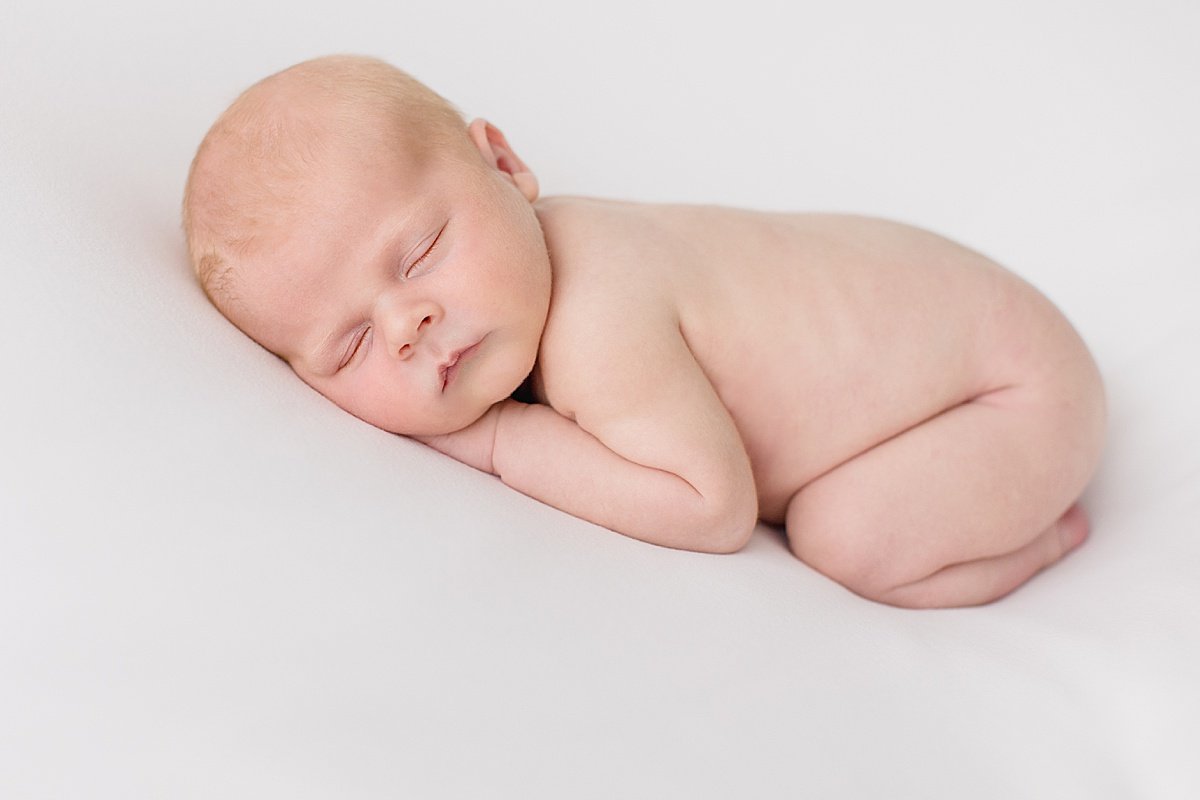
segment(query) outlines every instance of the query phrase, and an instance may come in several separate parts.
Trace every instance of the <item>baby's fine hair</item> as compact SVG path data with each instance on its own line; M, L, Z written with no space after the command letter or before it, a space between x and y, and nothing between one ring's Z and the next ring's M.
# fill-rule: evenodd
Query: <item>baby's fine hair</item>
M258 233L297 203L297 190L334 145L369 152L381 147L428 153L467 143L464 118L453 105L408 74L379 59L352 55L333 55L302 62L265 78L242 92L218 118L203 139L190 166L182 203L182 221L190 263L207 295L217 306L232 296L231 269L236 259L248 251Z

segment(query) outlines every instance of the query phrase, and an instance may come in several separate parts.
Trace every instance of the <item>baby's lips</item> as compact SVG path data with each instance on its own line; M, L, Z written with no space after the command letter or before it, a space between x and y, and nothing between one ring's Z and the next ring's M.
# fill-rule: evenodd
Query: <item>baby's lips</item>
M475 343L457 350L452 353L450 359L439 368L439 372L442 379L442 390L444 391L447 386L457 373L456 368L464 358L470 359L484 339L481 339Z

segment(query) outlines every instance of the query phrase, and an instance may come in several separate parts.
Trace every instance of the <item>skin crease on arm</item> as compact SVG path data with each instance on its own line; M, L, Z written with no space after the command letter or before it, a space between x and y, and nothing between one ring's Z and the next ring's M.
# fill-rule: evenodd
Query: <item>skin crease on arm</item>
M744 544L756 523L751 493L741 494L742 504L723 499L724 505L708 502L689 481L669 471L645 467L625 459L571 420L547 406L507 400L492 407L479 421L460 431L417 439L475 468L497 475L509 486L553 506L642 541L680 549L717 553L734 552Z

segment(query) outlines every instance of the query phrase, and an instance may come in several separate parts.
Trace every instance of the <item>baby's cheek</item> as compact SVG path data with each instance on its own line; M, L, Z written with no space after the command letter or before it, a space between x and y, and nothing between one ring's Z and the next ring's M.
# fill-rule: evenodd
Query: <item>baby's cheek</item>
M297 370L293 369L294 373L312 389L323 396L341 409L361 418L365 418L363 413L369 413L362 409L362 395L346 385L346 381L340 380L333 381L315 376L308 376Z
M376 420L386 409L388 404L381 401L378 395L378 390L368 382L357 380L343 380L338 385L328 387L324 394L337 405L341 408L355 415L377 424Z

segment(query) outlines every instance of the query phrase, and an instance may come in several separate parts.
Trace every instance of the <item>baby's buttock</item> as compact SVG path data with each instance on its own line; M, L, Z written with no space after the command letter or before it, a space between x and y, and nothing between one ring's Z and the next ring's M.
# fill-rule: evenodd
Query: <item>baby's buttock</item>
M700 264L689 265L690 282L680 284L680 323L687 343L734 419L750 457L758 492L761 517L768 522L782 522L787 502L800 487L855 456L955 405L1024 381L1030 372L1048 368L1074 335L1054 307L1026 283L979 254L930 233L887 221L836 215L769 215L709 209L693 220L696 239L709 239ZM727 214L721 225L704 215Z

